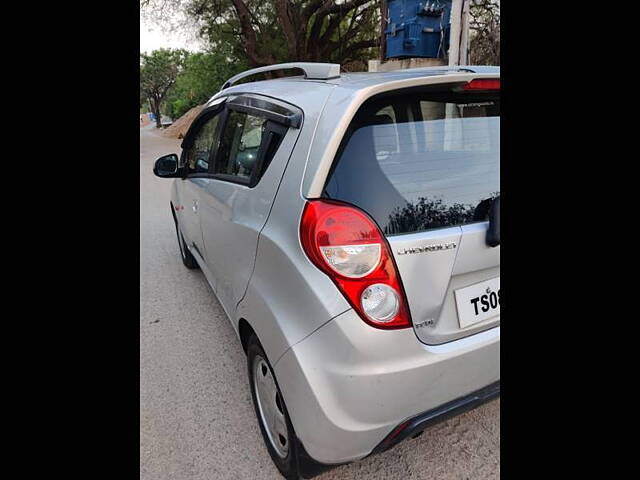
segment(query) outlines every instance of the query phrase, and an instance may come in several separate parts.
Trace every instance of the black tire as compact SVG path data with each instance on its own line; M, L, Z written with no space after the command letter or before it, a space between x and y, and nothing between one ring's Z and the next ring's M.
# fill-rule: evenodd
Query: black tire
M282 397L278 383L270 363L256 335L253 333L248 342L247 355L247 359L249 382L256 416L265 445L274 463L282 475L289 480L298 480L301 476L299 470L298 456L299 446L286 406ZM286 421L288 440L287 454L284 458L279 454L274 447L264 424L257 397L254 379L254 368L257 358L263 359L268 367L270 372L273 377L279 398L279 405Z
M171 206L172 217L173 217L176 230L179 248L180 253L182 261L185 267L189 269L195 269L200 268L196 260L191 253L187 247L183 236L180 230L175 213L174 214L173 206Z

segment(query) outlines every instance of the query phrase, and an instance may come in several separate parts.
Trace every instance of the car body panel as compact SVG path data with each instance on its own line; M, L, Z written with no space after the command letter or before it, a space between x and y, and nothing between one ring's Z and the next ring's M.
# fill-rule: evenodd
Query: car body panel
M431 344L442 343L439 337L433 333L438 324L441 309L456 260L462 234L459 226L388 237L388 241L402 280L412 318L413 325L417 336L426 343ZM418 248L434 248L438 246L456 246L452 248L445 248L441 250L428 251L400 254Z
M233 228L223 233L228 254L217 253L225 257L224 263L206 261L213 277L209 282L216 285L216 293L237 333L240 319L246 319L261 340L268 358L274 362L292 345L303 339L332 318L351 307L329 278L313 266L302 249L298 236L300 217L305 201L300 192L300 183L304 169L306 156L316 134L316 126L330 92L335 87L321 83L314 86L315 96L308 95L308 86L301 82L289 82L287 102L303 110L305 118L300 129L289 129L287 136L258 185L253 189L241 188L251 192L253 198L239 203L237 184L208 179L203 182L206 186L200 208L210 215L226 215L219 226L208 220L203 221L206 255L216 255L214 246L222 224L234 223ZM257 93L250 83L224 90L224 95L237 95L243 93ZM236 243L233 231L259 232L254 247L250 235ZM254 221L253 216L259 211L259 215L266 213L270 220L262 229L261 220ZM224 282L226 286L226 296L219 286ZM268 198L268 191L274 192L275 200ZM291 155L285 159L285 152L291 148ZM299 301L304 302L304 310L300 310ZM209 103L218 102L220 97L215 97ZM232 270L241 263L239 271ZM249 259L252 268L248 271ZM248 285L243 281L250 278ZM261 184L265 193L260 192Z
M500 379L499 344L499 327L444 345L432 347L419 343L411 329L385 331L372 328L363 322L353 310L349 310L326 324L315 333L293 347L273 366L291 418L300 439L311 456L318 461L331 464L343 463L365 457L400 423L406 419L481 388Z
M197 204L198 204L201 179L195 178L188 178L179 180L180 184L176 186L176 198L174 203L180 209L176 212L181 231L190 250L194 247L200 252L203 252L203 241Z
M205 257L216 281L216 294L228 315L232 315L238 303L243 297L253 269L259 234L267 219L279 184L301 130L290 128L258 184L251 188L245 185L211 178L202 179L203 185L200 194L200 217Z
M500 276L500 248L487 246L485 240L489 222L481 222L466 225L387 237L401 276L409 305L416 334L423 343L431 345L441 344L500 325L499 315L463 328L458 324L458 313L456 309L455 290Z
M255 267L245 296L238 306L235 319L245 318L257 333L272 364L289 348L350 307L346 299L336 288L331 279L313 265L304 252L299 239L300 220L306 201L300 194L300 182L304 166L303 162L293 160L305 156L313 131L310 127L314 120L305 115L305 123L284 176L280 185L268 220L260 235Z

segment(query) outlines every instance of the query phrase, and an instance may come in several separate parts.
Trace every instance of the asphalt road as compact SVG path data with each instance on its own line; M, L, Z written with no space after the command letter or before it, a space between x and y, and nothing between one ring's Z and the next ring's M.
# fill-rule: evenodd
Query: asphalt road
M160 137L152 125L140 129L140 475L143 480L281 479L263 443L252 406L246 370L246 361L240 343L222 309L201 272L187 270L181 263L169 206L170 180L161 180L152 175L153 160L164 154L179 153L179 141ZM500 400L497 399L475 410L432 427L417 439L409 440L386 452L349 465L339 467L316 478L320 480L339 479L498 479L500 472Z

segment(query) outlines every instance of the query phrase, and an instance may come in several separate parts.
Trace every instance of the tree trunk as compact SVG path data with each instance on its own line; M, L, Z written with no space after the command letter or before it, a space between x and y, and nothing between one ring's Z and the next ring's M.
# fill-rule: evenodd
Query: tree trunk
M160 106L160 102L155 99L153 99L151 103L151 108L154 115L156 124L156 128L160 129L161 127L161 119Z
M381 62L385 60L386 54L386 38L385 31L387 27L387 9L386 0L380 0L381 19L380 30L380 40L379 59Z

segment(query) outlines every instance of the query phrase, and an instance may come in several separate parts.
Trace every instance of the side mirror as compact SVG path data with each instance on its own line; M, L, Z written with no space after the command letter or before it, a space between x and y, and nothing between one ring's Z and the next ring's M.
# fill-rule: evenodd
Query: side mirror
M170 154L161 157L157 159L154 166L153 173L157 176L161 178L172 178L181 177L181 173L178 164L179 160L177 154Z

